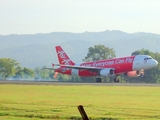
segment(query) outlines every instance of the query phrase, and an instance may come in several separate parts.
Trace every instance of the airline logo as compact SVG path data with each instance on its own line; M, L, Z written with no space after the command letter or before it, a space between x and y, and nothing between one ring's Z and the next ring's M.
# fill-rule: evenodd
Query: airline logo
M57 53L60 57L61 58L65 58L65 52L63 51L58 51Z
M69 65L70 61L71 61L65 53L64 51L58 51L57 54L60 58L61 60L61 64Z

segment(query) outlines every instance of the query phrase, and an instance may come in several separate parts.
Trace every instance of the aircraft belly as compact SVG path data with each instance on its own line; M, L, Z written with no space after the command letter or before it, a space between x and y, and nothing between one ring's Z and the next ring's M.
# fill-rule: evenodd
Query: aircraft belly
M71 75L79 76L79 70L77 69L72 69L71 71Z
M85 76L83 77L87 76L85 77L90 76L95 76L99 75L95 72L92 72L88 70L80 70L79 72L79 76Z

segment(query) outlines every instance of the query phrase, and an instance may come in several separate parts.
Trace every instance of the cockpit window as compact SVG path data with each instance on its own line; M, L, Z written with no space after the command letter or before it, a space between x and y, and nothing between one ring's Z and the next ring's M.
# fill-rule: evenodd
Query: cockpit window
M144 58L144 60L152 59L152 57L146 57L148 58Z

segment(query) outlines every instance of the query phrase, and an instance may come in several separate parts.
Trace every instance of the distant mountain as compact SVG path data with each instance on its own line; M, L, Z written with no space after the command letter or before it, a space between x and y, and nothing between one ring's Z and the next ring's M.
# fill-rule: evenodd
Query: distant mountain
M59 32L55 32L46 34L38 33L40 34L22 35L18 35L14 34L10 35L0 35L0 58L7 57L17 60L23 67L35 68L37 66L41 67L45 65L50 68L52 62L58 63L57 58L54 47L57 45L61 45L63 48L68 54L73 61L78 62L82 62L82 60L86 55L88 51L88 48L95 45L102 44L106 46L115 50L117 58L118 57L132 55L130 54L136 50L140 50L143 48L147 49L153 52L159 52L160 54L160 34L144 33L142 32L129 34L121 31L110 31L106 30L108 31L98 32L89 32L79 33Z

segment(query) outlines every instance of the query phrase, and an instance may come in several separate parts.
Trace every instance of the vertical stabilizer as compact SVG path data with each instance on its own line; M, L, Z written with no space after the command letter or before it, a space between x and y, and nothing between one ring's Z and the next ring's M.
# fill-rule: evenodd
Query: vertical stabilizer
M59 64L70 65L74 65L74 63L68 56L61 47L62 46L56 46L55 49L56 47L57 57L58 55Z

